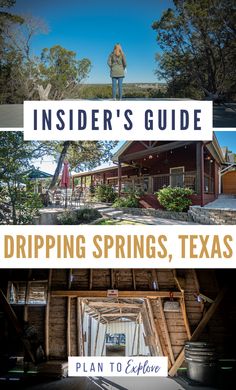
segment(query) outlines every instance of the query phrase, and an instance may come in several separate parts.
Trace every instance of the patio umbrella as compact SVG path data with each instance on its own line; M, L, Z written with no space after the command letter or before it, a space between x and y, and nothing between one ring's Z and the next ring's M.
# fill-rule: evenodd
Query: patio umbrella
M46 180L47 179L52 177L53 175L43 171L39 170L39 168L32 167L31 169L26 172L25 171L25 176L28 180L33 181L35 182L34 187L34 191L37 192L38 192L38 182L42 181L41 182Z
M64 165L62 173L61 182L61 187L66 189L65 204L65 208L67 208L67 189L70 185L70 180L69 169L69 165L68 161L64 161Z

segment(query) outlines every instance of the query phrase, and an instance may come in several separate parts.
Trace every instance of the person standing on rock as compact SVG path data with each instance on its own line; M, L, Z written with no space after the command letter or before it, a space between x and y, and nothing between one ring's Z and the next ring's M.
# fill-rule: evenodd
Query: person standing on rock
M107 62L110 68L110 75L112 79L112 97L115 101L116 99L117 83L118 81L119 100L123 99L122 98L122 86L123 80L125 76L126 62L125 56L119 43L117 43L114 47L113 51L112 52L109 56Z

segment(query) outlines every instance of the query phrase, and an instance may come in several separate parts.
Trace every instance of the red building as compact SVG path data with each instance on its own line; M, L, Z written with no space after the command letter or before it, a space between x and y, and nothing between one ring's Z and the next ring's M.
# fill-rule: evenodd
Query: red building
M73 182L77 179L77 184L82 187L87 187L91 184L96 185L102 183L111 185L115 187L120 195L125 195L130 189L142 191L143 195L141 199L141 207L149 207L158 208L159 206L155 193L159 191L163 186L175 186L191 188L194 192L192 199L193 204L202 206L216 199L220 191L220 173L221 167L225 162L225 157L218 143L217 139L214 134L213 141L133 141L125 142L119 150L113 156L113 166L107 168L84 172L74 175Z

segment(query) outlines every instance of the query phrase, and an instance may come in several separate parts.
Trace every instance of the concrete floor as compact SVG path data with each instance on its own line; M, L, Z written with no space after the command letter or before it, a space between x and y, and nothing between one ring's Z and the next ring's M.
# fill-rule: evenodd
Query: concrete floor
M100 389L109 390L180 390L217 390L212 388L183 385L183 386L176 381L170 378L152 378L154 377L146 378L128 378L118 377L120 378L112 377L99 377L89 378L84 377L80 378L68 378L57 380L49 380L42 382L35 378L32 382L0 382L1 389L21 389L44 390L62 390L66 389L75 390L96 390Z
M23 128L23 104L7 104L5 105L0 105L0 128L4 129L5 128L13 129L18 128ZM226 107L225 105L217 106L215 105L213 109L213 127L216 128L225 128L223 129L232 128L236 128L236 103L227 103ZM171 99L174 100L179 100L177 99ZM154 100L153 98L149 100ZM168 100L167 98L163 100Z
M232 195L226 196L228 195L220 195L216 200L207 204L204 208L209 209L220 209L225 210L229 209L232 210L236 210L236 196Z

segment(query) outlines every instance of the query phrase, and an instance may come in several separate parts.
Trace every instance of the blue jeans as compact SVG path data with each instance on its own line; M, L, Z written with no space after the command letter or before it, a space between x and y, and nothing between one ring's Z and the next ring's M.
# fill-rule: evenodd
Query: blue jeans
M114 99L116 98L116 94L117 82L118 81L119 98L120 99L122 99L122 87L123 77L112 77L112 98Z

